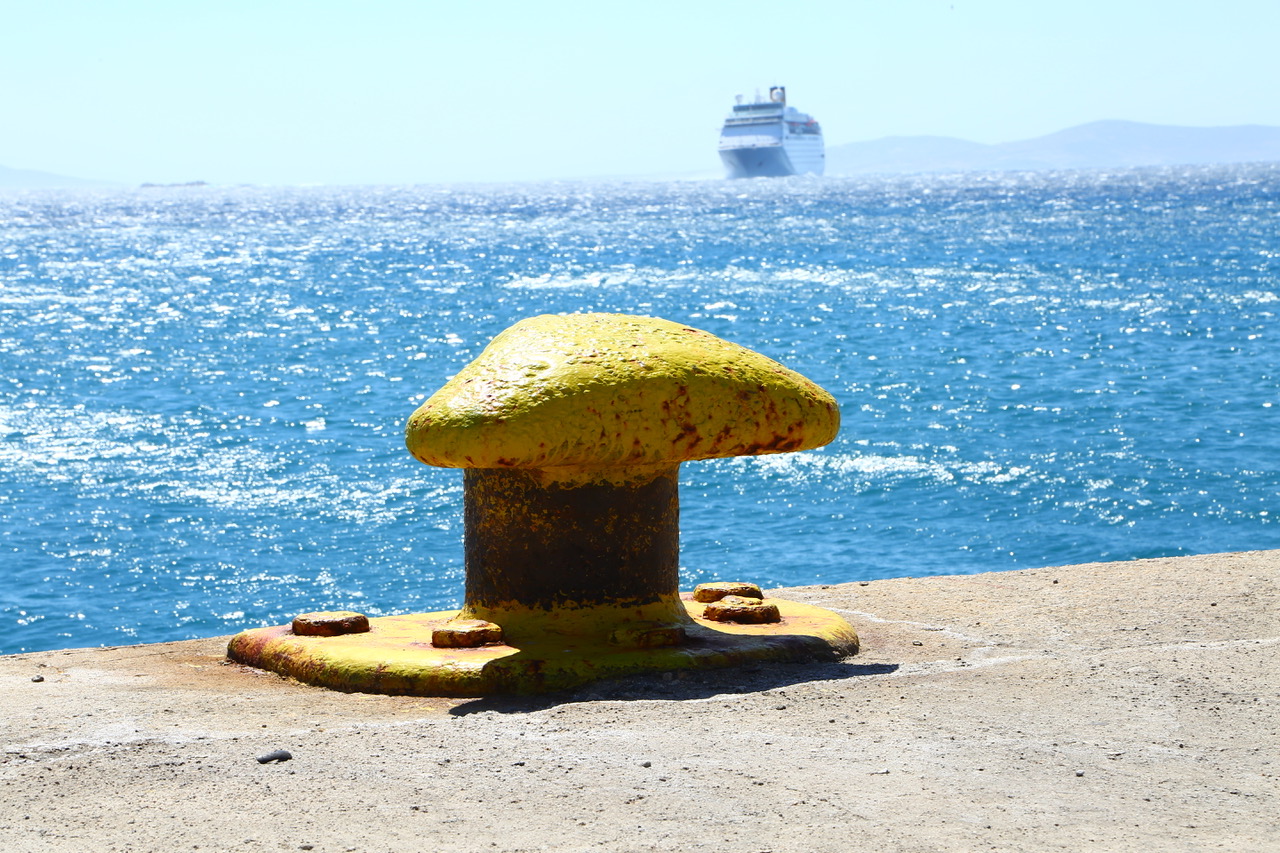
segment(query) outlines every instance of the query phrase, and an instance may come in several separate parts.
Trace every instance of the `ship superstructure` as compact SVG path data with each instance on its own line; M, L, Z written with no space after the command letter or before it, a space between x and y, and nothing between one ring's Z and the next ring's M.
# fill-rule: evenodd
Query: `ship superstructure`
M813 117L787 105L785 87L775 86L770 88L767 100L758 95L753 103L744 103L741 95L724 123L719 140L719 152L731 178L812 174L822 175L826 163L821 127Z

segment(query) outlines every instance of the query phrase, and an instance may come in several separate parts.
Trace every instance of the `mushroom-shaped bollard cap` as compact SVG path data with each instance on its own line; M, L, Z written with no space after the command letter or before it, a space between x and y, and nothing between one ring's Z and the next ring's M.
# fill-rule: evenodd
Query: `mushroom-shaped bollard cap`
M407 448L419 461L440 467L540 469L547 479L580 482L641 478L687 460L784 452L815 448L832 441L839 428L839 410L832 396L807 378L758 353L683 324L655 318L599 313L539 316L523 320L497 336L486 349L410 417L406 433Z

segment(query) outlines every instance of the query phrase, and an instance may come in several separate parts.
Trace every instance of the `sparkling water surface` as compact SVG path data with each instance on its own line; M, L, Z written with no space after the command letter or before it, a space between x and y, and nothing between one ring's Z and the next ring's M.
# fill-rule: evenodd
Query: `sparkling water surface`
M1276 312L1280 307L1280 166L913 178L318 189L200 188L0 195L0 652L171 640L281 623L306 610L349 608L376 615L454 607L462 596L461 473L417 464L403 448L403 422L420 402L516 319L543 312L620 311L680 320L770 355L822 384L839 399L845 424L833 445L813 452L685 464L682 469L682 587L720 578L779 586L1280 547Z

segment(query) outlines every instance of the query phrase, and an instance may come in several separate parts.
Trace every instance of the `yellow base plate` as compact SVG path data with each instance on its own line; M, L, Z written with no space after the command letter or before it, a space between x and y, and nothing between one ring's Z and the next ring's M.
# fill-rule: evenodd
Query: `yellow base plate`
M779 623L742 625L708 621L702 617L705 606L684 593L680 597L693 620L684 643L675 646L639 648L552 634L520 646L492 645L473 648L438 648L431 645L432 630L458 615L456 610L369 619L369 632L328 637L295 635L289 626L254 629L237 634L229 644L228 655L233 661L273 671L308 683L347 692L462 697L512 693L527 694L569 688L598 679L644 672L723 667L760 660L791 661L834 660L857 652L859 639L850 625L838 615L819 607L774 599L782 617Z

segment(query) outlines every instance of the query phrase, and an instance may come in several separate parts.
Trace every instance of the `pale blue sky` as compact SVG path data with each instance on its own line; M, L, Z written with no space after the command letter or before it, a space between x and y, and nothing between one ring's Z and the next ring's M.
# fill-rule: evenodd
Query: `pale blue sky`
M0 0L0 165L125 182L206 180L217 183L426 183L694 173L718 174L715 135L734 96L779 82L787 85L791 102L822 121L828 146L892 135L945 135L992 143L1025 139L1101 118L1199 126L1280 123L1280 1L1158 2L1151 0L825 0L698 2L453 2L270 0L198 2Z

